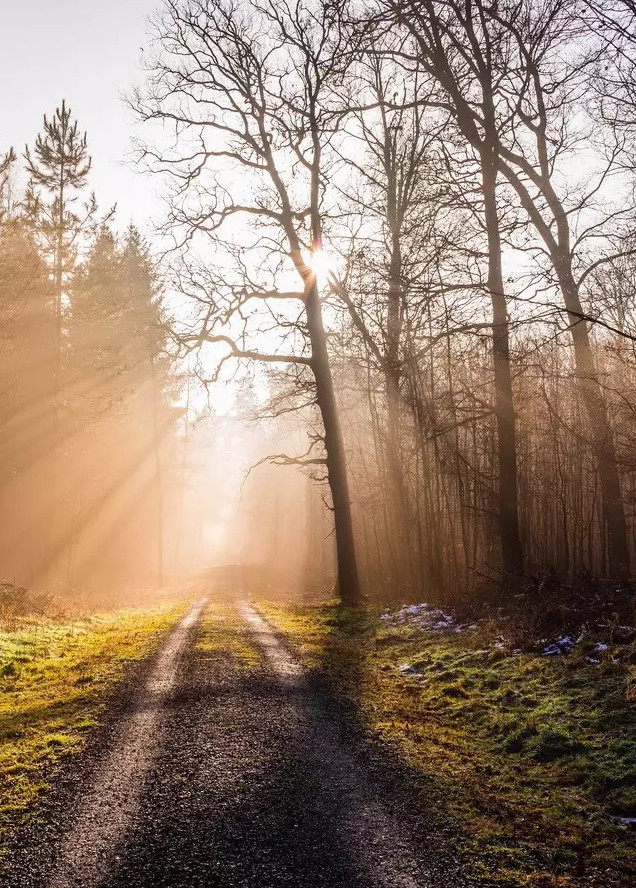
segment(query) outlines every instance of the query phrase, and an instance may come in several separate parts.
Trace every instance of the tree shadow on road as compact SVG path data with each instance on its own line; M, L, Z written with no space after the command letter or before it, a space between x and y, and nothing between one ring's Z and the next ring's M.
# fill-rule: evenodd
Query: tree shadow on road
M467 861L459 850L465 843L448 803L447 789L438 775L426 773L409 760L406 752L397 743L381 736L373 726L375 720L374 701L379 699L379 676L372 663L376 648L377 614L333 605L328 619L329 629L325 636L316 665L310 670L309 682L318 701L317 708L337 726L343 743L363 765L368 780L374 784L386 807L399 817L405 830L413 836L416 843L434 847L439 858L446 860L448 868L446 885L469 884L469 879L463 874L468 870ZM394 715L397 722L402 716L397 705ZM416 693L417 689L414 685L406 690Z

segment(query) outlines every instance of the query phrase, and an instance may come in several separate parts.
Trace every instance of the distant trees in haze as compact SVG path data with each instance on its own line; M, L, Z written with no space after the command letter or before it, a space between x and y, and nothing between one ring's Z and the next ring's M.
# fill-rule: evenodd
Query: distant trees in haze
M43 130L21 160L10 150L0 167L0 476L0 502L4 527L0 543L0 574L3 579L62 590L107 588L123 581L163 585L163 522L162 488L176 459L175 413L172 407L173 367L166 348L161 286L150 250L134 225L118 236L98 214L95 196L86 194L91 166L87 140L64 101L51 117L45 116Z

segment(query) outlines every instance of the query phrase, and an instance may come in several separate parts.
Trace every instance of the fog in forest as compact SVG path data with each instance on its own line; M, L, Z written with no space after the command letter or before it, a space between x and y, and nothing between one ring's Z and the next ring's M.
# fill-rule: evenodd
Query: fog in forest
M212 568L233 565L242 583L308 596L337 592L348 605L363 600L461 600L510 577L628 580L636 558L636 338L636 175L634 170L636 25L630 2L487 4L404 4L387 0L363 6L306 0L299 4L169 0L148 21L137 81L122 99L131 120L129 167L153 182L162 209L157 218L123 219L93 192L93 145L67 94L35 116L28 145L12 145L11 119L4 119L0 181L0 580L66 598L165 589Z

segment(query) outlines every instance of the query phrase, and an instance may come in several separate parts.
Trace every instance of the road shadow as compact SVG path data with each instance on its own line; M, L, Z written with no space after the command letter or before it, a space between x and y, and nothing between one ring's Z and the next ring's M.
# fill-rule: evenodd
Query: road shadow
M169 886L173 888L232 888L236 886L314 888L368 888L372 883L352 851L353 846L338 823L343 806L342 785L316 766L312 717L307 715L307 689L283 687L265 666L242 667L222 652L204 658L193 650L178 692L171 698L166 715L164 749L154 764L130 838L108 888Z
M412 792L406 792L401 771L368 749L358 723L355 703L337 698L332 691L331 667L345 668L352 684L364 681L363 647L369 631L354 617L342 615L326 639L322 666L298 680L284 681L264 658L260 664L242 665L226 651L191 651L178 689L167 710L163 751L154 764L129 840L108 888L131 886L169 886L173 888L288 888L458 888L467 886L454 852L431 827L431 818L418 816Z
M308 680L319 707L337 728L342 743L364 767L367 777L388 809L398 814L404 829L419 848L433 843L445 868L443 885L469 885L470 862L460 848L465 844L453 814L445 801L447 791L435 774L426 773L412 763L398 745L383 738L370 726L374 713L368 710L375 689L367 686L369 682L377 681L374 670L369 668L369 659L376 647L377 615L335 604L331 609L328 631L324 639L317 664L309 672ZM408 689L417 694L416 686Z

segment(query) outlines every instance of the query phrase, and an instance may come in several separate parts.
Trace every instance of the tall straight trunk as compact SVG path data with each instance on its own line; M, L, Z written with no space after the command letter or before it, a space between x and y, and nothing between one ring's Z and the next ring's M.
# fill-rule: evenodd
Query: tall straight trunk
M601 490L603 524L607 539L608 573L615 578L620 579L630 575L629 544L617 457L608 410L590 340L589 329L581 302L579 285L574 277L569 218L547 172L540 174L530 166L524 167L525 172L533 175L533 180L546 200L555 223L556 235L549 227L521 178L509 164L502 164L502 171L519 196L521 203L546 245L557 276L570 326L575 358L575 375L590 424L591 441L597 465ZM547 157L546 137L540 134L539 145L541 155Z
M305 307L307 327L311 348L311 365L316 387L316 400L323 422L327 472L333 506L336 546L337 574L337 589L340 599L345 606L354 607L360 603L360 587L356 556L344 439L334 388L317 277L309 273L301 258L298 236L293 226L289 199L281 185L279 192L283 198L287 221L286 228L292 249L292 256L306 288ZM322 222L320 214L321 165L322 152L321 133L317 117L317 93L311 96L309 118L313 151L310 192L311 240L312 253L322 248Z
M493 326L492 344L495 384L495 410L498 436L497 453L499 474L498 507L499 532L503 564L506 572L515 573L522 571L523 562L519 528L516 438L516 421L512 393L509 340L509 321L503 282L500 229L496 201L497 164L495 156L486 149L482 155L482 188L488 244L488 279L487 284L492 304Z
M397 538L397 549L400 559L398 576L406 581L408 588L412 587L414 575L413 557L408 516L407 495L399 446L401 422L400 399L400 344L402 329L402 267L399 235L393 222L393 240L389 270L387 320L387 342L384 374L387 403L387 424L385 432L385 442L386 456L389 473L389 500Z
M161 444L161 437L159 432L158 411L159 394L154 355L150 356L152 396L152 417L153 439L154 469L156 549L156 558L157 582L159 589L163 589L165 578L164 550L163 539L163 483L160 448Z
M183 443L180 462L181 478L177 525L175 531L174 568L177 573L180 567L182 538L183 534L183 523L185 514L186 488L186 480L188 472L188 463L190 439L190 418L191 382L191 371L190 360L188 359L186 381L186 397L184 409L184 426Z
M62 306L63 272L62 264L63 236L61 229L57 239L55 263L54 264L54 308L56 328L56 336L55 375L57 394L61 385L62 341Z
M65 205L65 193L64 189L65 167L63 159L60 166L59 192L57 196L59 201L54 261L54 309L56 328L56 333L54 379L55 389L54 422L55 436L59 433L59 414L61 395L62 377L63 323L62 313L63 309L64 245L65 225L64 221Z
M576 377L590 423L593 447L597 463L601 489L603 517L607 535L608 567L611 576L618 579L629 577L630 569L629 548L626 519L616 452L607 406L590 341L588 324L582 319L583 312L578 287L572 274L570 258L566 256L557 269L566 308L569 314L570 327L574 348Z
M391 494L392 486L390 482L381 484L380 499L384 540L388 562L388 572L386 576L381 569L382 589L387 588L395 594L399 587L400 569L400 548L395 546L399 536L394 533L394 524L396 516L395 508ZM374 464L381 478L385 479L389 472L386 441L386 427L382 428L382 424L375 403L371 380L370 365L367 369L367 379L366 396L369 408L371 435L374 451ZM370 478L370 473L365 471L366 477ZM363 458L363 465L367 466Z
M63 321L62 317L64 268L64 166L62 165L58 194L59 208L56 223L55 245L53 259L53 310L55 326L55 338L53 364L51 369L52 397L50 417L50 479L48 497L58 518L55 522L47 522L45 551L56 554L46 559L46 568L39 567L35 573L35 580L38 584L47 585L55 578L56 562L59 544L60 528L68 541L69 553L68 558L70 564L74 532L73 516L68 514L64 507L66 495L64 480L66 476L64 469L65 456L62 444L63 432L61 423L63 350Z
M356 606L360 600L360 590L355 549L344 441L335 395L317 282L315 276L306 297L307 326L312 350L311 365L315 379L317 404L321 414L324 428L327 471L333 506L337 554L337 581L340 599L347 606Z

